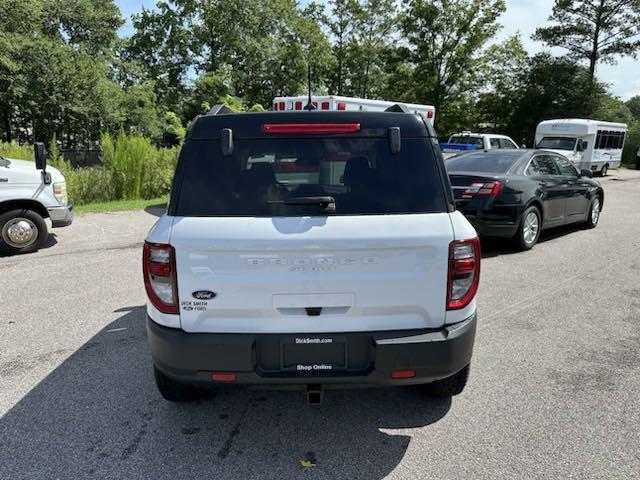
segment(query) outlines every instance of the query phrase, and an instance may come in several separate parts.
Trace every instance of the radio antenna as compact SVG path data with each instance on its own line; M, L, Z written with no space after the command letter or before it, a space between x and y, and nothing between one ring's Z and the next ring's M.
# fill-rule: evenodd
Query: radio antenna
M311 77L311 66L309 62L308 67L308 102L304 109L305 110L309 111L314 110L317 108L313 106L312 100L312 96Z

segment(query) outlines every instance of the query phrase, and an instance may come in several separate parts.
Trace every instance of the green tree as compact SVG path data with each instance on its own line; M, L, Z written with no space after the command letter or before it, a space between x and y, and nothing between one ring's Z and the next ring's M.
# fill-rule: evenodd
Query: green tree
M634 117L635 117L636 121L640 122L640 95L636 95L630 99L626 102L625 103L627 107L631 112Z
M41 16L43 33L51 38L71 46L83 48L93 55L100 54L109 54L112 46L116 39L116 31L123 23L120 12L113 0L41 0L42 12Z
M507 39L501 43L490 46L486 51L484 59L485 63L481 72L483 88L478 97L476 108L478 112L478 122L495 131L505 131L511 123L514 109L519 100L522 84L523 72L527 71L529 58L518 34Z
M540 121L555 118L591 118L598 107L601 97L605 91L604 86L599 83L592 83L588 70L570 59L554 57L548 53L541 53L530 59L521 79L518 100L514 106L511 121L506 132L519 142L531 145L536 126Z
M190 96L184 106L184 118L189 121L199 114L204 114L214 105L221 102L225 96L229 95L231 90L228 79L224 78L224 73L205 72L196 78Z
M499 30L498 18L505 10L504 0L410 0L402 22L402 29L407 45L408 61L414 66L412 70L414 99L422 103L433 104L437 109L441 132L456 129L460 121L459 114L467 111L459 105L470 102L471 92L479 83L481 68L485 60L481 52L488 41Z
M554 22L551 26L538 28L532 38L545 42L549 46L566 48L570 55L577 60L586 60L589 65L589 76L593 80L597 63L614 63L617 56L629 55L635 58L640 47L640 2L636 0L556 0L549 21Z
M193 41L183 21L184 9L174 4L159 0L154 11L143 8L141 13L132 16L132 21L135 31L131 38L125 42L119 52L121 61L119 69L125 81L136 75L132 68L139 68L144 74L145 79L154 81L154 90L157 95L161 108L173 111L179 111L181 102L186 92L186 74L192 63L192 53Z

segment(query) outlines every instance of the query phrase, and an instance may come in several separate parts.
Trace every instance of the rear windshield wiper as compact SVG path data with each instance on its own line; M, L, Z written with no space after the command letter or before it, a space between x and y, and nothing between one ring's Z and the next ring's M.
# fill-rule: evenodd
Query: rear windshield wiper
M269 201L268 204L300 205L317 205L323 210L328 213L335 213L336 209L335 200L333 196L307 196L305 197L294 197L283 200Z

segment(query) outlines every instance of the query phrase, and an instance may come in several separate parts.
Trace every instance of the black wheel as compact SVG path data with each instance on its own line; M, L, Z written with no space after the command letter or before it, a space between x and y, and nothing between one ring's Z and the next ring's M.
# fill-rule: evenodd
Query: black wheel
M44 244L48 234L47 226L43 218L39 214L34 211L26 209L16 209L0 214L0 251L7 254L19 254L35 252Z
M522 216L520 225L514 239L516 246L522 250L530 250L538 241L541 229L541 215L537 207L533 206L529 206L524 212Z
M468 377L469 377L470 365L466 365L462 370L451 376L426 385L425 386L427 393L433 396L446 397L454 396L462 393L467 383Z
M597 226L600 216L602 207L602 203L600 197L601 196L596 196L591 202L587 218L585 224L587 228L594 228Z
M206 396L206 390L189 385L177 382L164 374L155 367L154 368L154 374L157 387L162 397L166 400L173 402L185 402L196 401Z
M602 168L600 174L601 177L606 177L608 172L608 164L605 164Z

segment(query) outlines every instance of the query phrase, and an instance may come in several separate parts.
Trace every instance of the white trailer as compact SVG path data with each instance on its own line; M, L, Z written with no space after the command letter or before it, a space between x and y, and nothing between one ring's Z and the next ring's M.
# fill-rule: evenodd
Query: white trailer
M537 127L535 137L535 144L536 148L556 151L571 160L579 170L588 170L605 176L609 168L618 168L621 161L625 137L628 129L626 124L584 119L555 119L540 122Z
M325 96L317 96L312 96L312 103L317 110L335 110L358 111L383 111L394 105L399 104L404 106L413 113L422 113L433 125L435 118L435 107L430 105L425 105L400 102L374 100L331 95ZM272 111L278 111L303 110L308 102L308 96L290 96L286 97L274 97L272 104Z

